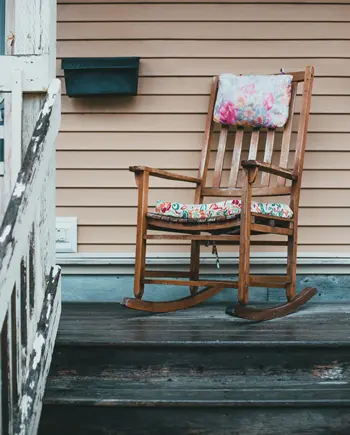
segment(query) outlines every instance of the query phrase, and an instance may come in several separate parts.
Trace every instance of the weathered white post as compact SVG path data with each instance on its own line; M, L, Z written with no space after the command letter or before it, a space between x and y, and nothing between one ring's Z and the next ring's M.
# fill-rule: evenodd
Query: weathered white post
M34 56L38 58L37 68L42 70L35 73L42 78L33 93L28 94L24 94L23 103L23 120L22 135L23 139L22 143L25 148L28 144L39 112L43 101L44 94L47 90L49 83L56 77L56 16L57 4L56 0L7 0L6 7L6 27L7 45L6 50L8 55L23 56Z
M55 264L55 144L60 122L60 82L55 80L56 60L56 0L6 0L6 56L0 56L0 91L5 97L5 113L4 126L0 133L4 137L5 145L4 173L0 180L0 290L0 371L1 375L0 414L0 433L24 435L35 435L38 427L43 395L59 321L61 302L59 283L60 272Z

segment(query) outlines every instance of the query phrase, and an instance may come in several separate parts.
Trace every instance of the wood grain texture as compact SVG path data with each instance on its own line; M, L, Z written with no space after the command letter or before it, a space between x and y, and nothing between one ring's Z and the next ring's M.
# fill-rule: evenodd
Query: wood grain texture
M349 338L346 328L349 308L346 304L322 305L316 304L287 318L259 324L223 316L223 304L206 305L166 315L148 314L128 310L116 304L72 303L65 307L57 342L55 359L48 385L40 435L44 435L48 432L60 435L68 421L76 435L108 432L113 435L138 433L142 421L142 430L159 435L165 432L173 435L197 433L203 435L214 433L220 424L220 434L231 435L233 426L237 435L245 435L248 429L252 435L268 435L278 432L283 419L283 431L322 435L332 430L345 435L349 424L349 388L347 384L350 378Z
M234 26L229 22L225 21L217 22L211 22L209 26L204 27L202 22L181 22L181 32L178 31L178 22L157 22L157 26L152 22L117 22L106 22L102 23L96 22L73 22L65 21L58 23L58 40L97 40L101 39L114 40L123 40L138 39L142 40L153 39L196 39L225 40L256 39L257 34L266 40L279 40L281 37L280 22L236 22ZM283 39L290 40L308 39L317 40L328 40L331 34L332 39L349 39L348 24L342 22L328 23L326 27L322 26L317 23L310 22L306 24L298 22L294 23L284 22L283 27Z
M277 8L274 4L261 5L253 4L203 4L200 8L195 4L182 4L180 8L175 4L145 4L141 7L136 4L87 4L82 6L74 4L68 5L58 5L58 21L76 21L80 22L99 21L154 21L156 16L156 21L247 21L247 16L252 22L269 21L325 21L329 22L336 21L349 21L349 5L305 5L301 7L297 4L292 5L282 4Z
M166 152L173 151L200 151L202 146L203 136L201 132L90 132L61 132L58 137L57 144L58 150L82 151L96 151L96 141L99 141L99 151L155 151L164 150L164 144L166 144ZM332 147L331 151L347 151L350 138L350 133L338 133L340 132L326 133L309 133L308 138L307 151L328 151ZM281 149L281 134L276 132L275 149ZM218 139L218 134L213 134L212 150L217 149ZM228 140L228 146L230 149L234 141L234 135L230 133ZM292 133L291 150L295 149L296 133ZM249 141L244 138L243 145L243 149L247 150ZM262 138L265 136L261 134Z
M117 116L110 114L91 114L63 114L62 118L61 131L68 132L124 132L128 131L133 132L153 132L157 131L162 132L204 132L205 119L205 115L197 114L120 114ZM333 114L326 115L316 114L310 115L309 131L313 133L321 132L330 133L349 133L350 118L350 114L343 114L339 115ZM298 132L299 115L296 115L293 120L293 132Z
M112 52L117 56L140 56L144 58L162 58L166 57L175 58L215 58L230 57L233 49L237 58L258 58L283 57L288 53L289 58L299 57L302 49L304 58L343 58L345 53L350 50L350 41L343 40L337 41L243 41L220 41L220 45L215 41L195 41L189 40L185 41L149 40L142 41L136 40L130 40L126 46L124 40L104 41L92 41L88 44L82 41L59 41L57 47L57 57L96 56L106 57Z

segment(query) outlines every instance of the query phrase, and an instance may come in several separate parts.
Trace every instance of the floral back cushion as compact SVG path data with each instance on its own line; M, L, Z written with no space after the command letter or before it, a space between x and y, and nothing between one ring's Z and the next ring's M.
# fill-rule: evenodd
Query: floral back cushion
M247 75L238 76L230 74L221 74L219 80L218 91L214 111L214 121L226 125L249 126L257 128L273 128L282 127L286 124L289 114L289 107L291 95L292 76L283 74L277 75Z

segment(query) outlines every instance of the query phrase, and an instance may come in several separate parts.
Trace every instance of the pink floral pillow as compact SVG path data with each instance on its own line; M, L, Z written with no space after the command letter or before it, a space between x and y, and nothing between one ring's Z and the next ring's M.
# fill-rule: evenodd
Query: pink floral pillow
M288 119L291 94L292 76L283 74L277 75L254 75L238 76L230 74L222 74L219 78L219 83L217 96L214 111L214 121L226 125L248 126L260 128L272 128L283 127L286 123Z

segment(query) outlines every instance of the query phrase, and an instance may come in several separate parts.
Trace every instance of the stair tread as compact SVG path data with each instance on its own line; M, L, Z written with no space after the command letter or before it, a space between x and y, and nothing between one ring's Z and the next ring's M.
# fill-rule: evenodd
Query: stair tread
M350 384L338 382L326 382L318 384L304 383L290 385L241 388L215 387L211 385L199 385L180 386L176 383L168 382L159 382L158 386L154 383L124 382L102 379L61 378L56 382L49 382L47 388L44 399L45 404L115 405L142 406L166 405L173 406L189 405L212 406L224 405L229 406L249 405L254 406L264 406L269 405L273 406L300 405L350 406Z
M62 317L57 339L57 345L148 345L172 345L193 346L197 345L228 346L234 345L247 346L284 346L295 345L316 346L325 345L329 346L350 345L350 333L347 326L349 321L350 309L350 304L341 303L323 304L309 304L299 311L289 316L271 321L257 323L231 317L225 314L226 305L218 304L204 305L175 313L159 314L151 314L139 312L125 308L116 303L68 303L63 306Z

